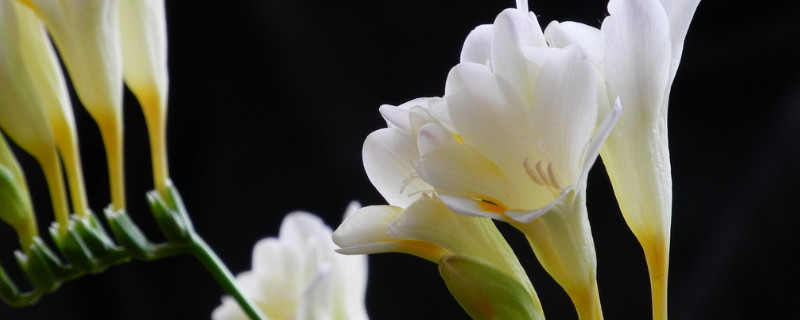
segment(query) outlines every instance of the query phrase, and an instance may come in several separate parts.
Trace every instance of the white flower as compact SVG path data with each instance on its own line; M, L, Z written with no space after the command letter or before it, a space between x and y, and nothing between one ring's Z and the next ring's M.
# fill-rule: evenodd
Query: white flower
M625 220L643 247L650 271L653 293L655 318L666 319L666 290L671 223L672 184L668 142L667 121L669 94L680 60L685 36L695 10L700 0L611 0L608 5L609 16L604 20L600 30L576 22L551 23L545 33L551 43L560 46L576 44L582 47L602 78L598 83L601 112L608 107L611 100L618 97L625 109L616 128L605 143L601 154Z
M367 263L366 256L347 256L335 252L336 247L331 239L332 231L322 220L313 214L302 212L296 212L288 214L282 223L279 238L266 238L257 243L253 252L253 269L237 275L237 281L247 297L251 299L270 320L349 320L368 319L364 305L367 275ZM212 313L212 320L248 319L237 304L231 297L223 297L223 304ZM346 216L360 207L355 201L348 207Z
M452 129L433 123L423 126L420 131L418 172L421 178L433 187L440 198L455 212L470 215L489 217L510 223L526 235L537 257L544 267L572 298L581 319L602 318L596 282L596 257L585 205L585 190L588 173L598 155L601 146L619 115L621 107L617 105L596 128L597 116L596 72L578 45L559 48L549 47L533 13L509 8L501 13L492 25L479 26L468 37L462 51L462 62L453 68L448 77L444 97Z
M372 132L364 142L363 157L365 169L369 179L389 204L364 207L345 220L334 233L334 242L342 248L338 252L349 254L368 254L392 252L411 254L439 264L443 259L456 256L471 259L476 258L499 270L519 285L531 298L522 300L531 305L538 314L542 313L538 297L525 272L508 244L490 218L462 216L452 211L436 196L433 187L420 178L415 170L420 158L418 144L426 142L417 135L425 125L436 124L443 127L450 126L443 100L439 98L420 98L409 101L398 106L384 105L379 108L389 127ZM466 286L475 285L462 283Z

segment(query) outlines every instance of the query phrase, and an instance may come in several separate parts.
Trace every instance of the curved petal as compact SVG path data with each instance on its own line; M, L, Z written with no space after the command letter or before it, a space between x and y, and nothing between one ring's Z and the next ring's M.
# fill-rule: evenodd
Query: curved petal
M591 66L583 57L581 50L576 46L567 46L558 53L550 56L542 67L537 84L530 119L536 137L541 137L536 143L553 167L553 171L561 186L575 184L583 164L586 147L590 139L597 115L596 86L595 74Z
M488 66L491 59L493 29L493 25L480 25L471 31L468 35L463 45L460 57L460 62L465 63L465 62L481 64Z
M420 239L399 238L390 231L390 227L403 213L403 208L388 206L368 206L359 210L341 224L333 234L333 241L341 248L336 251L345 254L367 254L393 252L405 253L415 255L436 263L440 258L449 254L448 250L437 244Z
M454 67L449 73L446 85L445 101L456 131L465 142L475 147L497 164L504 168L518 167L523 159L528 155L531 136L527 117L520 98L502 80L491 73L485 66L475 64L463 63Z
M570 21L562 22L552 21L545 29L544 34L550 46L558 48L563 48L571 44L579 46L588 59L596 64L601 62L604 57L604 45L600 34L600 30L594 27L584 24Z
M118 2L109 0L66 1L62 0L32 0L52 37L67 68L78 95L86 108L98 122L109 121L117 121L121 115L122 81L121 49L119 40L118 9Z
M660 0L661 3L669 19L670 31L670 36L672 47L672 56L670 76L670 85L675 76L682 54L685 37L691 21L696 9L699 4L700 0Z
M365 141L362 154L365 170L370 181L389 204L404 207L409 205L424 192L432 190L431 186L417 177L416 167L419 157L416 145L410 134L396 128L384 128L370 134Z
M492 48L492 66L494 72L501 75L511 83L519 92L526 93L532 90L531 86L536 82L536 66L529 63L523 52L523 48L538 47L547 47L544 36L535 16L525 11L514 9L506 9L498 15L494 23L494 29Z
M647 121L666 116L665 96L668 91L671 57L671 48L668 17L657 0L618 0L609 2L608 9L611 15L605 19L601 28L601 34L606 44L605 63L606 72L610 93L609 98L619 97L626 110L617 126L625 128L630 127L632 122Z

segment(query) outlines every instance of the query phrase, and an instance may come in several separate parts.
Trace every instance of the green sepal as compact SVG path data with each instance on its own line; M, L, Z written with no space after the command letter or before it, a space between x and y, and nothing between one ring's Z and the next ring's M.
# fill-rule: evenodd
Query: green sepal
M153 190L147 193L147 199L152 213L160 229L166 238L171 242L184 242L188 240L191 235L190 233L193 227L186 211L182 200L177 190L172 184L168 184L168 199L164 199L157 191Z
M60 275L65 274L67 270L56 255L52 252L40 238L36 237L25 254L21 251L15 251L15 256L21 268L26 276L34 287L45 292L51 292L56 290L60 284Z
M81 271L88 272L95 269L94 256L87 247L82 238L75 232L74 223L70 220L70 225L67 229L67 233L63 234L59 233L59 225L55 222L51 224L49 231L57 247L64 257L66 261Z
M115 211L109 206L105 211L106 218L113 233L118 243L139 260L148 260L150 256L150 251L151 245L144 234L135 224L125 212L121 211Z
M15 297L18 297L20 293L17 287L14 282L10 279L3 268L2 264L0 264L0 298L7 304L12 304L16 300Z
M94 256L105 256L109 253L116 250L115 246L105 231L100 225L93 214L90 211L85 217L72 216L73 223L70 227L74 229L83 240L85 244Z
M469 256L451 255L443 258L439 261L439 271L448 289L464 310L475 320L522 319L544 319L543 315L536 308L533 300L521 283L498 268L479 258Z

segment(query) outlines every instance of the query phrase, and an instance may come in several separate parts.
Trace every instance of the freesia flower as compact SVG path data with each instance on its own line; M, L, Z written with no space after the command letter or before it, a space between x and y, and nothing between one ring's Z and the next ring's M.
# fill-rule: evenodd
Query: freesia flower
M27 250L38 233L36 221L27 187L27 183L21 169L3 136L0 133L0 220L4 221L13 227L17 233L23 248Z
M498 16L493 25L480 26L469 35L464 46L461 63L453 68L448 77L444 96L453 131L436 124L428 124L420 130L420 153L422 157L418 167L420 177L434 187L439 197L454 211L462 214L488 217L508 222L525 233L540 263L566 291L574 303L581 319L601 319L602 315L596 281L596 257L585 205L585 189L589 171L597 157L601 146L619 115L621 106L617 105L595 130L597 108L595 72L579 47L550 48L534 15L523 9L507 9Z
M123 83L118 16L118 0L88 0L82 1L60 0L26 0L25 2L34 9L45 24L54 42L67 69L79 99L98 125L106 150L110 181L113 210L121 210L125 208L122 132L122 116L121 112Z
M120 27L120 36L123 59L122 63L125 82L137 98L145 116L149 134L153 167L154 184L159 193L166 196L166 186L169 179L167 161L165 135L168 87L166 25L166 18L164 0L121 0L119 9Z
M252 299L269 320L349 320L368 319L364 305L367 275L367 261L365 256L346 256L335 252L336 247L331 239L332 231L321 219L312 214L304 212L296 212L288 214L282 223L279 238L266 238L257 243L253 252L253 269L237 275L237 281L245 295ZM248 319L237 304L231 297L224 297L222 305L212 312L212 320ZM354 202L348 207L346 216L357 209L359 205Z
M419 98L397 106L383 105L380 110L389 127L374 132L367 137L363 150L363 160L368 177L389 204L365 207L356 212L339 226L333 236L335 243L340 246L339 252L350 254L365 254L395 252L411 254L439 264L442 259L456 256L481 259L513 279L531 297L526 300L538 314L542 314L538 297L515 255L492 221L488 218L461 216L452 211L436 196L433 187L418 177L415 164L419 162L418 143L423 143L417 133L426 125L434 123L449 126L442 99L436 98Z
M557 45L577 44L587 51L598 72L605 77L599 82L601 106L607 107L612 99L619 98L626 109L602 150L601 154L625 220L643 247L650 272L653 297L653 310L655 319L667 319L667 279L671 221L672 185L667 132L667 115L670 90L679 64L686 32L699 0L611 0L608 6L609 16L604 20L600 30L576 22L553 23L547 27L546 35Z
M63 233L66 229L69 213L63 181L60 161L56 148L56 143L43 100L46 96L39 93L36 84L37 79L31 73L24 57L25 53L20 50L26 47L21 44L30 39L22 39L29 36L26 19L34 18L14 1L0 1L0 71L0 128L15 142L38 161L44 173L49 188L55 216Z
M28 74L31 78L37 94L41 99L60 154L65 166L70 189L73 211L82 217L89 212L84 187L83 175L71 102L68 94L65 80L57 57L42 22L30 8L17 1L11 1L16 9L19 20L19 36L18 48L20 52Z

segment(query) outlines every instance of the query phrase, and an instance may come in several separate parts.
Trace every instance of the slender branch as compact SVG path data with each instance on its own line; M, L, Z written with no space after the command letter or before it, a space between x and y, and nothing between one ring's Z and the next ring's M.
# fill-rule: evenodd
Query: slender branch
M251 320L266 320L266 318L261 312L243 293L237 285L232 274L216 254L204 240L193 232L190 238L192 244L191 253L201 262L228 294L232 296L242 308Z

